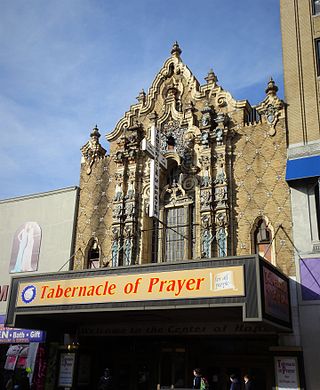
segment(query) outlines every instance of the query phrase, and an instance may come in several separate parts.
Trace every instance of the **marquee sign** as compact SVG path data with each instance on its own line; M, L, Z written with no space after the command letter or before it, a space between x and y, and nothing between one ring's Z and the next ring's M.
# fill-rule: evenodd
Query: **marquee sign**
M245 295L244 280L244 267L242 266L196 269L166 272L134 274L118 275L109 275L81 278L39 281L32 283L20 282L18 292L16 307L29 307L76 304L85 304L115 302L143 301L199 298L232 297Z

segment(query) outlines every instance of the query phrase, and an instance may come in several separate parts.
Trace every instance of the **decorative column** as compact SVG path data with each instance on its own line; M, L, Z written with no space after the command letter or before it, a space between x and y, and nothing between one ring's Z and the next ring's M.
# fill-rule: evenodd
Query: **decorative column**
M142 201L138 195L141 191L141 179L138 174L141 161L139 152L142 132L140 123L136 123L126 130L126 149L125 153L127 160L126 183L126 194L124 198L124 214L123 237L123 266L129 266L138 262L138 250L139 246L137 230L138 228L138 218L139 208Z
M112 267L116 267L122 264L122 244L124 213L124 198L125 176L125 171L127 162L125 152L126 143L126 139L124 135L117 141L118 148L113 158L117 165L117 169L115 175L115 193L113 198L112 229L111 257L111 263Z
M215 153L216 161L216 174L214 182L215 206L215 218L216 240L217 245L216 248L217 254L220 258L228 255L228 237L229 233L228 228L228 186L226 172L226 137L228 129L226 125L227 119L223 113L219 113L215 120L217 126L214 132L214 136L216 143Z
M212 243L214 239L212 203L213 203L212 194L213 189L212 186L212 148L211 150L212 119L213 113L207 101L202 111L202 116L200 126L201 136L199 141L200 145L200 156L199 161L201 165L200 180L200 210L201 232L201 257L205 258L209 258L213 256L212 249Z

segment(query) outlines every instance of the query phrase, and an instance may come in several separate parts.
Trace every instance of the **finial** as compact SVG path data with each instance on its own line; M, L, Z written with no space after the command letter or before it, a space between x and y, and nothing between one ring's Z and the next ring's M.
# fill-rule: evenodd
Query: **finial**
M176 43L174 43L171 51L171 55L173 56L180 57L180 56L182 52L182 50L181 50L177 41L174 42Z
M93 137L100 138L101 134L100 136L99 130L97 126L97 123L96 125L93 129L90 135L90 137Z
M144 104L146 98L146 94L143 88L139 93L139 94L136 98L139 102L140 103Z
M212 84L217 82L218 80L218 79L213 70L211 69L210 69L207 76L205 77L205 81L206 80L208 84Z
M271 76L267 86L266 91L265 89L266 94L271 95L276 95L276 94L278 90L278 88L274 81L272 77Z

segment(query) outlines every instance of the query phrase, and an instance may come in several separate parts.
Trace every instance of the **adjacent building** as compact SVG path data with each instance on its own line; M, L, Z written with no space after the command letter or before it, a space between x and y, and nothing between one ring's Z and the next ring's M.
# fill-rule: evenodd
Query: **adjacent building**
M32 324L32 330L24 329L9 329L3 328L10 290L11 278L18 275L26 277L37 274L71 269L73 260L75 223L77 213L78 187L70 187L53 191L8 199L0 201L0 243L1 247L0 256L0 337L1 381L0 388L4 387L3 381L5 376L10 376L13 371L6 362L9 345L14 345L13 352L23 354L20 359L23 366L26 362L27 354L26 347L31 343L45 343L45 333L38 330L37 323ZM8 370L4 372L5 365Z
M301 341L304 353L306 380L307 389L319 389L320 374L315 363L320 347L319 334L317 324L320 312L320 288L319 284L320 266L320 212L319 189L320 163L320 123L319 119L320 99L320 2L316 0L281 0L281 21L283 45L283 53L285 98L287 105L288 139L288 158L286 178L291 188L291 193L293 216L293 235L294 239L299 299L299 309L301 328Z

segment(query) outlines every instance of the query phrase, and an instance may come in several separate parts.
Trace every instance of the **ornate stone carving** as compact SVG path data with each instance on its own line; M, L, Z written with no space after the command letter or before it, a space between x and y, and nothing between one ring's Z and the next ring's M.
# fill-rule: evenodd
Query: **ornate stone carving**
M201 210L206 210L211 208L212 197L211 190L204 190L200 192L202 193L201 194L200 199Z
M125 198L127 199L125 200L133 200L135 197L135 187L136 175L134 170L130 171L129 172L128 183L127 194Z
M183 159L185 151L184 136L186 129L181 127L179 121L175 120L171 120L165 124L162 129L160 137L160 143L161 147L160 151L163 155L168 152L174 152L178 154Z
M222 112L218 113L215 119L217 126L214 130L213 133L213 137L216 139L217 145L222 145L223 143L225 131L226 131L225 126L227 119L226 117Z
M123 207L122 203L118 204L116 204L114 205L112 214L114 222L115 221L120 221L121 217L122 217Z
M200 125L201 128L204 129L202 128L210 129L210 128L212 124L212 118L213 112L210 106L209 105L208 101L206 101L204 107L201 111L202 115Z
M281 110L283 107L283 103L277 96L278 87L275 84L274 80L271 77L270 80L265 91L267 96L261 104L257 106L257 110L259 114L264 116L267 122L270 127L268 134L271 136L275 135L276 131L275 128L277 123L280 116Z
M105 157L106 153L106 151L101 145L99 142L100 135L99 130L96 126L92 131L90 135L90 139L81 149L82 154L88 167L86 171L88 175L91 173L93 164L98 160Z
M115 176L116 183L115 190L115 194L113 200L117 202L122 200L123 198L123 173L121 172L117 172Z

